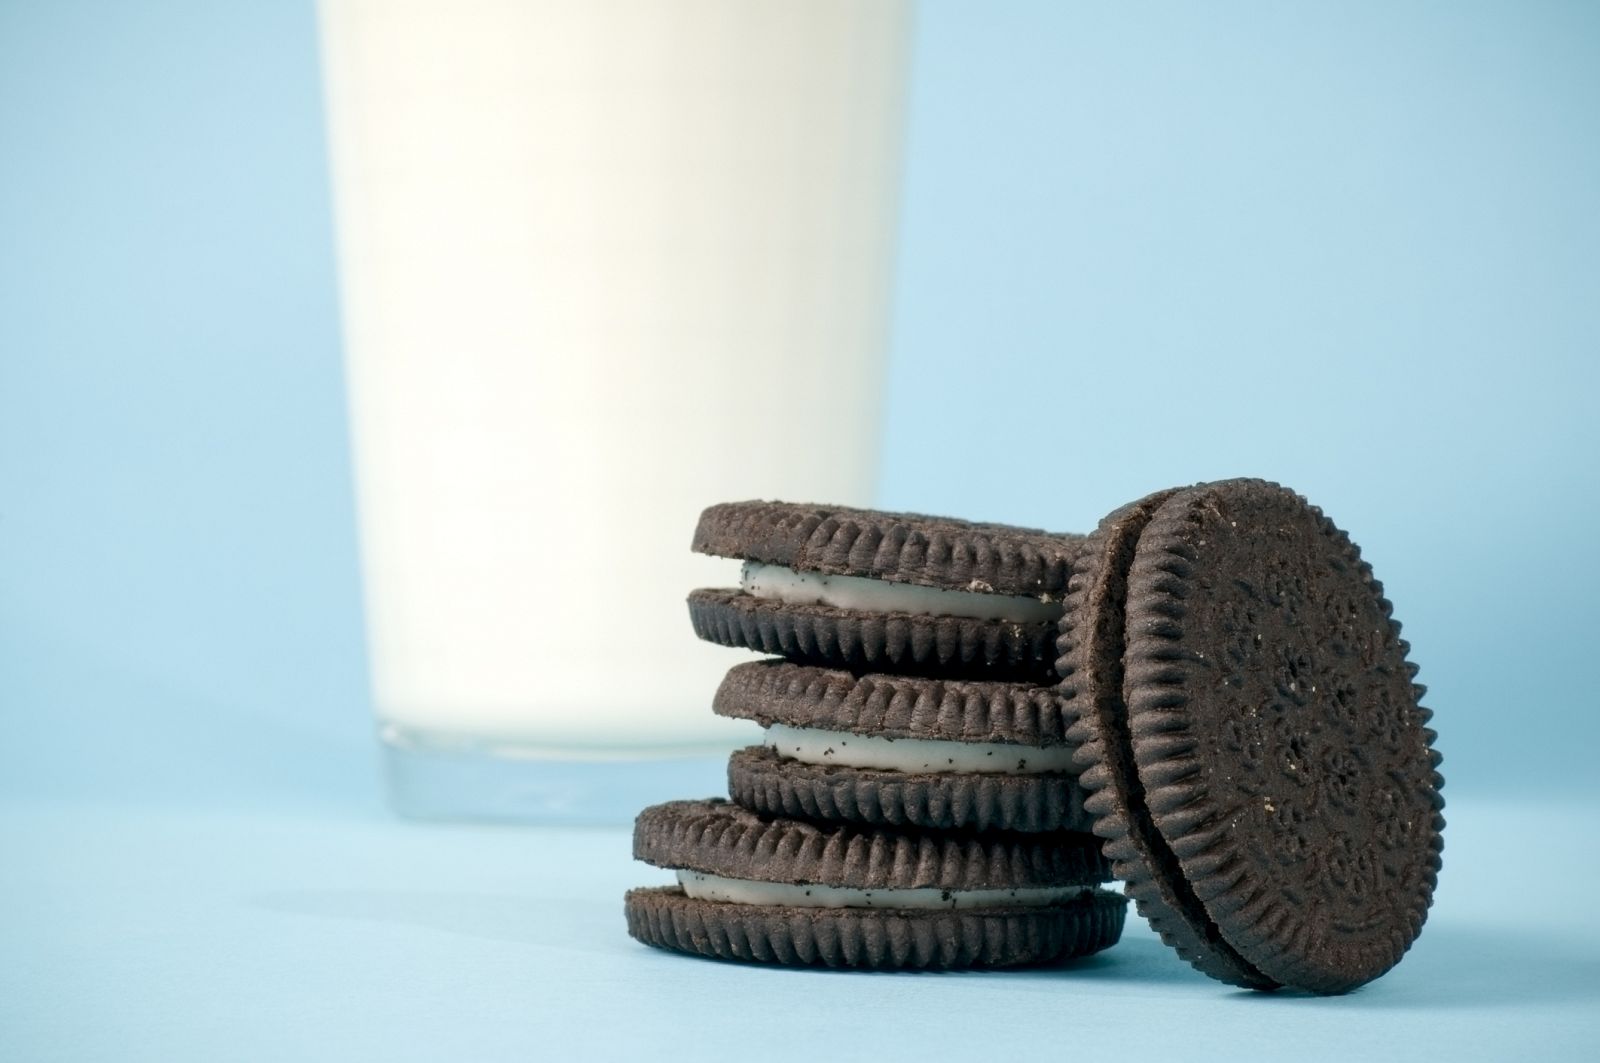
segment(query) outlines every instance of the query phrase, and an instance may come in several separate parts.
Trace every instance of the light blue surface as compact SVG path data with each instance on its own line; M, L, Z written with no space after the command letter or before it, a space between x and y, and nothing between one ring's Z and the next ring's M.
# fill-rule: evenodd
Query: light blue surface
M664 872L630 864L625 831L417 827L374 816L15 804L0 810L7 857L0 871L7 912L6 964L0 966L0 1035L7 1059L225 1060L678 1060L1019 1059L1441 1060L1590 1059L1600 1038L1600 936L1593 919L1565 919L1589 907L1600 862L1593 847L1567 844L1593 834L1595 807L1462 803L1450 835L1450 877L1431 923L1407 960L1387 977L1345 998L1323 999L1233 991L1193 973L1136 921L1116 949L1080 965L1018 973L883 975L798 971L712 963L645 949L624 934L619 895L629 886L664 882ZM1541 851L1537 878L1507 857L1512 837Z
M1199 1044L1198 1057L1270 1058L1278 1036L1307 1058L1595 1056L1600 995L1592 896L1600 709L1590 677L1600 573L1592 558L1600 510L1600 211L1600 9L1593 5L925 5L919 27L882 503L1080 529L1117 503L1166 484L1237 474L1272 475L1306 492L1356 535L1397 601L1438 714L1452 806L1439 910L1412 957L1376 985L1339 1002L1240 996L1192 975L1142 932L1083 969L1002 976L856 977L713 966L643 951L621 934L620 890L655 874L629 864L623 833L407 826L381 812L365 685L313 21L307 5L0 1L0 865L0 1059L591 1058L849 1055L842 1045L954 1055L999 1031L1016 1058Z

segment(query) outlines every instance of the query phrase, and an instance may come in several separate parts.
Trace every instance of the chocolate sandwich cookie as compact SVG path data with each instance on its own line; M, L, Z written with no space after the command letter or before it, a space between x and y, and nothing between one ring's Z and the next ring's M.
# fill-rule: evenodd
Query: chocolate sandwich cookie
M987 678L1044 679L1053 675L1055 635L1072 560L1083 538L1013 527L910 514L884 513L826 506L754 501L711 506L700 517L692 545L694 551L746 561L739 589L696 589L688 599L695 632L703 639L809 662L859 670L963 674Z
M766 729L763 744L733 753L729 766L729 794L738 804L764 815L944 830L1089 831L1090 824L1066 739L1062 697L1054 687L1019 683L855 673L771 659L741 664L727 672L712 706L719 715L754 720Z
M1003 966L1045 963L1099 951L1114 943L1122 930L1125 898L1093 887L1109 876L1095 839L1085 835L936 835L766 819L722 800L673 802L648 808L636 819L634 857L678 872L677 886L633 889L624 898L629 934L646 944L718 959L860 968L933 968Z
M1241 986L1341 993L1377 977L1396 964L1422 928L1441 866L1442 780L1413 664L1380 584L1345 533L1301 497L1273 483L1235 480L1159 492L1107 516L1077 563L1062 623L1060 673L1089 808L1118 878L1165 941L1205 974Z

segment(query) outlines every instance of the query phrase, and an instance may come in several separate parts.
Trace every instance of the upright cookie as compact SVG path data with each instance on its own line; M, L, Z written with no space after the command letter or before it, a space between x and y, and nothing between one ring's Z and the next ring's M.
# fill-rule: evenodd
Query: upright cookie
M1126 907L1122 896L1094 888L1108 873L1095 839L1081 835L1025 836L919 834L765 819L722 800L673 802L644 810L635 822L634 857L678 872L679 886L635 889L625 895L629 934L649 945L720 959L836 967L885 968L994 967L1044 963L1095 952L1116 942Z
M1439 758L1407 650L1380 584L1347 536L1305 499L1275 484L1242 479L1159 492L1104 519L1077 564L1062 621L1060 675L1091 813L1117 876L1162 937L1197 968L1228 983L1262 989L1288 986L1320 993L1345 992L1390 970L1420 932L1438 878L1443 824Z
M743 502L711 506L702 514L692 544L695 551L746 561L739 589L697 589L688 598L694 630L703 639L813 663L858 670L1042 680L1053 677L1054 640L1072 560L1083 538L937 517L774 502Z
M729 794L737 803L764 815L938 830L1088 831L1090 825L1066 737L1061 695L1052 686L855 673L770 659L738 665L727 673L712 703L717 714L756 721L766 728L764 744L733 753L729 766Z

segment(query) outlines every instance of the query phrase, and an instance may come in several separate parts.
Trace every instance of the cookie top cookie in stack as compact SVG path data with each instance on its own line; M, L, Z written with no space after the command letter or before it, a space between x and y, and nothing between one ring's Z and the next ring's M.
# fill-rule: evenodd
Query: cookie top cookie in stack
M708 640L820 665L857 670L1040 681L1053 679L1056 630L1073 558L1083 539L1004 525L974 523L947 518L778 502L753 501L710 506L701 516L692 541L694 551L745 561L740 588L695 590L689 598L695 633Z

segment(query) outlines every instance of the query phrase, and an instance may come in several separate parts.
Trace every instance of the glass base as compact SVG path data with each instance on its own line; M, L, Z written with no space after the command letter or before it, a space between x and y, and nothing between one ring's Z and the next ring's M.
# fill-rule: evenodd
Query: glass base
M437 735L385 724L380 731L390 804L396 813L414 819L573 825L628 825L645 806L669 800L726 795L727 754L736 746L700 745L669 750L560 749Z

